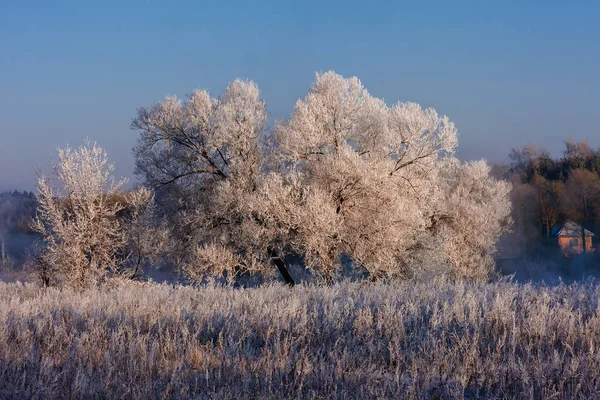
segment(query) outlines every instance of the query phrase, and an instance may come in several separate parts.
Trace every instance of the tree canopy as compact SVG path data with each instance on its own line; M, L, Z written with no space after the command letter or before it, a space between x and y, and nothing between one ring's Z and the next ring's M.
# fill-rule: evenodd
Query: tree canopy
M184 103L172 96L149 108L140 109L131 127L141 132L135 151L137 172L146 185L157 191L176 237L181 238L172 255L192 277L224 273L230 278L243 271L269 272L271 259L293 254L300 257L308 268L327 278L335 277L344 258L373 277L409 277L427 270L441 270L459 277L486 278L490 275L495 242L510 226L509 184L492 178L485 162L461 164L453 155L458 142L454 124L431 108L424 109L416 103L398 103L391 106L369 94L357 78L345 78L331 71L317 76L307 95L298 101L290 118L277 123L272 131L265 130L267 111L257 86L253 82L237 80L228 86L222 98L215 98L205 91L194 91Z

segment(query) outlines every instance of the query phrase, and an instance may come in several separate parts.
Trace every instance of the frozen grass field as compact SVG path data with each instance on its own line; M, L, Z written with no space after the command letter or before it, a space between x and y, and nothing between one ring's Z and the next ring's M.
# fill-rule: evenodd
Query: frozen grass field
M67 289L41 289L34 285L0 284L0 399L83 398L405 398L597 398L600 394L600 320L598 302L600 287L592 283L543 287L508 283L472 284L432 282L396 284L338 284L331 287L302 286L291 289L283 286L267 286L253 289L201 288L152 284L120 284L81 292Z

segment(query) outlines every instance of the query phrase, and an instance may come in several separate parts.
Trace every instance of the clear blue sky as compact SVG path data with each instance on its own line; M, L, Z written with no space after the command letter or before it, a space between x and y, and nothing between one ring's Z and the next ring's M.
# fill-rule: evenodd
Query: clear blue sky
M138 106L150 105L171 93L182 97L196 88L205 88L218 96L235 77L250 78L259 84L272 116L277 119L287 118L297 98L305 95L316 71L333 70L347 76L358 76L372 94L389 102L412 101L434 107L457 124L460 136L459 156L464 159L506 160L510 148L529 143L544 145L554 154L559 156L565 138L586 139L595 147L600 144L600 1L567 1L378 2L337 1L269 2L188 1L166 2L89 1L23 1L0 0L0 188L33 189L36 170L47 168L57 146L81 144L86 136L105 146L120 175L134 177L131 151L138 134L128 128Z

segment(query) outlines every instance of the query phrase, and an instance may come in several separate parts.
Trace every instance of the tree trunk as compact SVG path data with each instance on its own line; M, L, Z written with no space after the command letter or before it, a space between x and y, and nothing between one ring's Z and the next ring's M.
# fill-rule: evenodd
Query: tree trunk
M130 278L132 280L134 280L135 279L140 268L141 263L142 259L141 256L138 255L138 256L135 268L133 273Z
M296 283L286 266L282 259L278 256L277 252L273 249L269 248L268 251L269 255L285 281L290 287L293 287Z
M582 250L584 254L587 252L586 247L586 239L585 230L583 222L582 222L581 226L582 230Z

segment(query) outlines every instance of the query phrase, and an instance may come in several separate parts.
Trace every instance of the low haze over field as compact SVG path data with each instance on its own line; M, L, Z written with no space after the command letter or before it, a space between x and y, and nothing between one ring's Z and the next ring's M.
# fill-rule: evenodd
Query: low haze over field
M156 103L169 93L182 97L195 88L206 88L216 95L235 77L252 78L261 88L272 119L287 118L296 100L305 94L317 71L335 70L346 76L359 76L373 95L391 104L398 100L416 102L433 107L456 123L460 134L459 156L464 159L486 158L492 161L505 161L511 148L531 142L545 145L554 155L562 151L564 138L587 139L593 147L599 144L600 107L600 29L597 21L600 5L596 2L526 5L519 2L454 4L444 2L379 5L375 7L363 2L306 2L293 6L269 1L256 6L246 2L181 2L168 6L129 4L113 1L94 4L73 1L56 3L36 2L3 2L0 6L0 140L0 189L33 189L36 170L47 168L57 146L79 145L86 136L103 144L117 167L116 174L133 177L132 149L138 136L128 128L139 106Z

